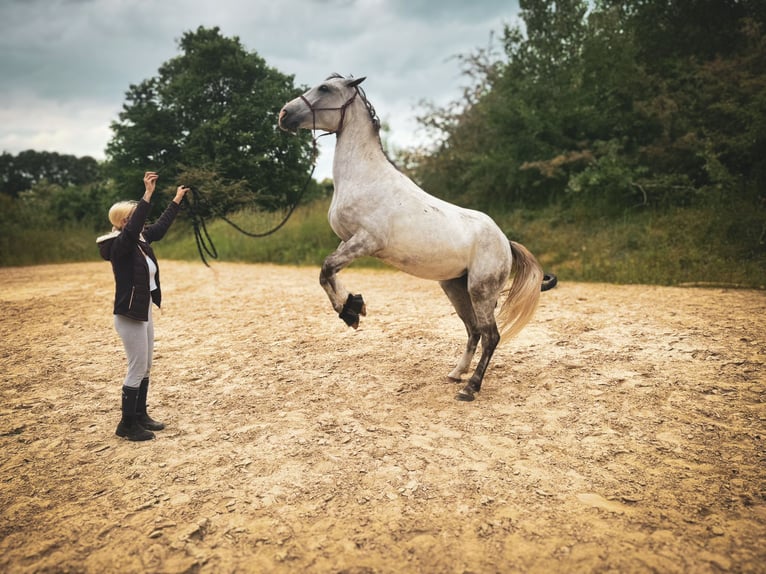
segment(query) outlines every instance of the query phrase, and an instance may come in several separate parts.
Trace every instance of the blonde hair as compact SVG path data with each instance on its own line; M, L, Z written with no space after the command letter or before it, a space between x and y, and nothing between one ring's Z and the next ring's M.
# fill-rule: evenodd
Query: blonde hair
M113 227L114 230L122 230L124 219L128 219L138 203L137 201L122 201L116 203L109 209L108 218Z

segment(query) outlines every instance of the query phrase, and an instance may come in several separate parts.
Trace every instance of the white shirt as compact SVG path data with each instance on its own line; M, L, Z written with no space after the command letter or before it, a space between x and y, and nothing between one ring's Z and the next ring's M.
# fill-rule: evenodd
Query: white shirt
M156 278L157 267L153 260L147 255L145 255L145 259L146 259L149 271L149 283L150 291L153 291L157 289Z

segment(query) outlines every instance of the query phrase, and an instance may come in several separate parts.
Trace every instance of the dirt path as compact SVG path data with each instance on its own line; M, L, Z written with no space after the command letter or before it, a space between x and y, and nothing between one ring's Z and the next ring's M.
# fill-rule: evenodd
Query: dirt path
M346 270L345 284L364 295L370 311L357 332L348 329L332 312L312 268L217 264L212 271L197 263L163 262L164 306L158 321L151 413L169 425L154 441L133 444L115 437L124 357L111 318L112 277L104 262L0 270L0 572L344 572L348 573L419 572L766 572L766 292L564 284L545 294L535 320L516 340L499 348L477 401L468 404L452 400L458 387L445 382L465 343L462 326L436 284L385 271Z

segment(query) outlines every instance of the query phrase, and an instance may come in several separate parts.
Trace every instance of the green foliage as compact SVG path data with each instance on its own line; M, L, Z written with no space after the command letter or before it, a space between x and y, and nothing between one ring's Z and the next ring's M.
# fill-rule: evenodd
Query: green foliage
M602 0L598 4L603 8L620 10L636 37L640 60L644 65L661 72L666 65L691 58L708 60L740 53L746 46L740 27L744 19L752 18L763 23L766 19L766 7L761 0L687 0L683 2L662 0Z
M571 174L568 180L567 189L570 193L582 196L576 199L575 203L588 205L588 211L597 211L605 215L620 215L624 210L624 206L631 202L633 207L646 205L648 200L645 191L638 182L647 169L642 166L634 166L624 161L624 157L621 153L623 145L619 142L613 140L606 142L594 142L593 146L594 152L593 159L580 171Z
M5 153L0 156L0 197L7 198L5 216L14 215L7 220L7 225L17 224L22 220L28 225L44 227L52 223L59 224L75 223L95 228L103 225L106 219L106 211L114 199L114 188L102 176L102 165L90 156L80 158L69 155L61 155L54 152L38 152L27 150L15 156Z
M681 11L678 4L658 0L599 2L588 11L588 2L529 0L520 2L525 27L505 27L502 56L484 50L463 59L465 75L473 82L461 101L440 109L429 109L420 122L435 134L436 148L409 153L404 164L426 189L459 203L488 208L497 205L539 207L562 201L587 202L598 212L620 213L641 199L646 206L665 208L703 200L710 194L745 194L755 205L766 184L766 107L766 51L763 10L756 9L758 3L697 1L700 10Z
M195 184L205 194L209 210L204 216L220 215L255 206L266 209L276 209L293 203L297 192L308 174L313 159L309 133L298 136L282 133L277 126L277 118L281 105L298 94L291 78L270 67L254 52L246 52L238 38L224 38L217 28L208 29L201 27L194 32L185 32L178 44L183 54L161 65L158 76L131 86L126 95L127 101L112 128L114 135L107 148L109 172L121 193L128 197L136 196L144 170L160 171L159 185L169 194L180 184Z
M117 199L114 188L106 182L100 182L81 186L70 186L56 190L50 200L50 208L55 215L57 220L61 224L67 224L76 223L88 229L97 230L101 229L108 224L107 214L110 207Z
M80 186L97 181L100 176L100 166L94 158L87 156L79 158L71 155L64 155L53 152L26 150L15 156L6 152L0 153L0 193L16 197L22 192L30 189L33 185L46 181L63 187L70 186Z
M80 225L92 230L102 229L107 223L107 213L110 206L116 201L115 190L106 182L95 182L82 185L70 185L64 186L42 180L31 185L31 187L20 192L15 200L0 193L7 203L5 214L8 224L22 224L28 226L46 227L52 225L62 225L73 224Z
M61 188L58 186L44 183L35 186L32 190L22 192L16 200L5 194L0 194L0 266L12 266L86 260L92 259L97 253L95 246L95 235L92 229L70 221L63 221L51 206Z

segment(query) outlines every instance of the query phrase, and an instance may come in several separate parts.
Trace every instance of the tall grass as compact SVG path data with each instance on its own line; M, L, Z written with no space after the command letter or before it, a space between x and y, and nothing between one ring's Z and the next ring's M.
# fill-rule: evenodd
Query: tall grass
M18 266L92 260L99 258L96 242L97 234L88 229L72 225L42 227L10 226L0 232L0 266Z
M732 241L732 229L740 225L735 214L707 209L686 208L659 212L650 211L627 214L621 219L579 216L559 207L551 207L532 213L514 212L501 215L498 220L509 236L523 243L534 252L546 270L557 274L560 280L636 284L734 286L764 289L766 285L766 251L755 233L746 238L740 234Z

